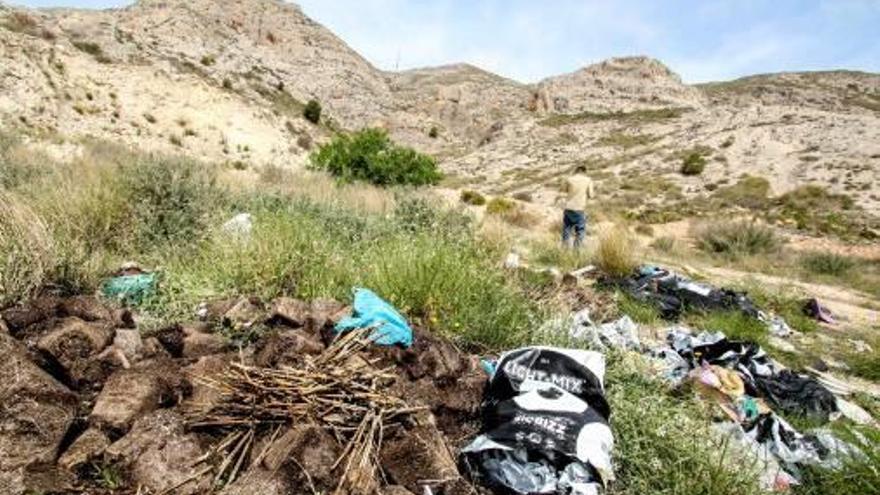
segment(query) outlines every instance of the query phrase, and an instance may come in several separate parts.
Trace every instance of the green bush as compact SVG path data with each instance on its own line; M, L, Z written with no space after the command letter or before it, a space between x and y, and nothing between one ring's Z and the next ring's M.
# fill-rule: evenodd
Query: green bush
M800 261L802 266L810 272L822 275L839 276L844 276L850 273L855 268L857 263L852 258L832 253L815 252L806 254L802 256Z
M417 186L435 184L443 177L432 157L419 153L412 149L395 145L390 139L386 131L379 129L365 129L354 134L340 134L331 142L322 146L310 156L311 162L310 167L319 170L325 170L345 181L363 181L382 186L395 185L413 185Z
M435 139L439 137L439 131L438 127L434 126L432 126L428 133L428 136L433 139Z
M314 124L318 124L320 122L322 111L322 106L317 100L313 99L309 100L303 110L303 115L305 119Z
M470 190L463 190L460 195L461 201L466 204L478 206L485 205L486 203L486 198L480 193L476 191Z
M751 222L730 222L728 223L717 223L704 226L697 232L697 241L698 247L707 252L732 256L755 255L776 252L780 247L782 242L775 232L769 227Z
M683 159L680 171L683 175L692 176L699 175L704 171L706 164L706 160L700 153L691 153Z

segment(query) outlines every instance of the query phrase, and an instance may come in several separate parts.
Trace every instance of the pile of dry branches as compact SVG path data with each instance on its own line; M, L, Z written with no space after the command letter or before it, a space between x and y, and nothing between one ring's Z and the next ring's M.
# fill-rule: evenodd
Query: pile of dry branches
M372 493L377 488L376 457L381 447L383 430L386 424L420 409L408 407L404 401L387 393L387 388L396 376L390 368L378 369L374 366L378 360L371 361L361 353L371 342L366 331L348 333L340 337L319 356L305 356L301 367L261 368L235 363L222 375L201 381L221 392L222 400L210 409L191 412L188 425L193 428L219 428L231 430L214 450L224 455L215 479L218 484L226 484L234 480L254 441L255 433L274 426L276 436L281 426L304 421L320 425L332 433L345 448L333 467L344 466L336 493Z

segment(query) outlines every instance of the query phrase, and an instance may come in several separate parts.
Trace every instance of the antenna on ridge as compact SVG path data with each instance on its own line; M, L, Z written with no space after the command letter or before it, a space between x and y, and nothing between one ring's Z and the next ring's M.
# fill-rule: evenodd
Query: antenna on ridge
M401 56L400 49L398 49L395 64L395 71L399 71L400 58Z

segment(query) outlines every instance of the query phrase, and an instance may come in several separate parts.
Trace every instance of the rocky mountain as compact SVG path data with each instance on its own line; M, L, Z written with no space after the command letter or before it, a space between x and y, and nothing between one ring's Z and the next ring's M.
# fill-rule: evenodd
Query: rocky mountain
M326 140L335 130L377 126L387 128L397 140L437 156L455 185L495 194L529 193L536 202L552 203L558 176L580 162L588 165L608 198L633 210L650 208L653 203L698 197L736 183L744 175L767 178L771 193L780 194L806 184L818 183L832 192L847 195L872 214L878 214L880 200L880 75L851 72L797 73L764 75L713 84L687 85L663 63L646 57L615 58L528 86L465 64L392 73L378 70L328 30L307 17L297 5L276 0L142 0L128 8L100 11L60 9L30 10L0 6L0 118L4 125L77 137L96 136L153 150L181 152L212 161L301 166L315 142ZM707 159L706 172L689 177L679 173L681 157L695 153ZM302 107L310 98L322 102L327 120L316 126L302 119Z

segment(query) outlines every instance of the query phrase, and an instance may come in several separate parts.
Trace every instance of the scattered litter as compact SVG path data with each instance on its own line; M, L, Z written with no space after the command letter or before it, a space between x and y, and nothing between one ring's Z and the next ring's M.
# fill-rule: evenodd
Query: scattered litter
M830 324L835 324L836 322L835 318L827 308L821 305L817 299L814 298L807 300L803 308L803 313L823 323Z
M837 412L837 403L833 394L812 377L798 374L788 370L783 370L765 377L757 374L754 378L758 388L763 396L767 398L774 406L786 412L816 419L826 422L832 413Z
M836 401L837 408L841 414L843 416L857 424L864 425L877 426L878 422L874 419L872 415L856 404L837 396Z
M518 253L514 252L510 252L507 256L504 263L504 267L507 269L512 270L516 269L520 267L520 257Z
M340 321L335 327L337 332L344 333L355 329L370 328L376 329L371 336L372 341L377 344L387 346L400 345L404 347L410 347L414 341L412 331L404 318L399 314L395 308L368 289L358 288L355 291L353 307L353 315Z
M766 323L770 334L775 337L786 338L795 333L783 318L779 316L767 317L764 313L760 313L758 318Z
M740 373L750 394L767 398L773 405L787 412L801 414L825 420L836 410L833 394L826 389L815 379L786 370L780 370L778 365L755 343L749 342L730 341L721 334L701 334L696 337L689 337L681 331L671 331L668 336L669 344L696 368L704 362L734 369Z
M584 309L574 315L569 333L572 338L588 342L592 347L603 350L608 347L638 351L642 348L638 335L638 328L634 321L628 316L624 316L616 321L599 325L595 325L591 320L588 309Z
M563 283L571 285L576 285L589 274L595 271L596 267L593 265L589 265L567 273L563 277Z
M248 213L241 213L236 215L221 226L222 230L236 240L243 241L249 240L253 229L253 216Z
M101 288L101 292L104 297L116 300L122 303L136 305L141 303L147 297L154 293L157 283L157 277L155 273L149 273L142 270L136 263L129 262L122 265L122 266L115 276L105 281Z
M604 356L598 352L544 347L527 347L503 354L484 394L482 433L462 450L461 459L466 472L476 481L503 492L516 494L565 493L575 495L593 495L613 477L611 462L613 436L608 423L610 408L604 396L603 380L605 367Z
M829 374L807 366L806 371L815 376L820 383L837 396L848 396L853 394L857 390L851 385L844 382L830 374Z
M740 424L730 422L714 423L713 428L722 438L725 448L730 448L733 454L726 457L729 462L740 462L740 457L747 457L745 464L757 467L760 471L760 487L767 491L786 492L793 486L799 485L798 481L781 467L776 457L763 446L747 435Z
M602 283L625 291L637 300L649 302L655 305L665 319L676 320L685 308L691 307L706 310L739 310L748 315L757 318L759 313L756 307L746 294L728 289L719 289L706 284L700 283L656 266L648 265L641 267L634 275L620 279L604 279Z

